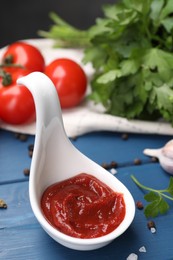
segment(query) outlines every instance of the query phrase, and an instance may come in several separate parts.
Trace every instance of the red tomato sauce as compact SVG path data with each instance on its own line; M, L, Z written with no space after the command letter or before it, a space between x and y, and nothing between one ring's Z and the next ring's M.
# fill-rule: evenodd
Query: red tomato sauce
M96 238L108 234L117 228L123 220L126 212L125 204L123 194L116 192L93 176L85 173L82 173L72 178L66 180L58 183L56 183L47 188L43 194L41 201L41 207L46 218L50 224L63 233L73 237L82 238Z

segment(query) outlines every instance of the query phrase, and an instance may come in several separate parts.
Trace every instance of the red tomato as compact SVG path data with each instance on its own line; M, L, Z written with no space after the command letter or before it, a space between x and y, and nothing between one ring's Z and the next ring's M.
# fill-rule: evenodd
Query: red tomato
M31 71L27 69L16 69L16 70L12 75L12 83L8 86L3 86L2 82L2 78L1 77L0 84L0 119L1 119L5 122L11 124L19 124L31 122L35 120L35 107L34 103L33 98L30 92L27 88L23 86L19 86L16 82L17 79L30 73Z
M45 63L44 58L39 50L35 47L27 43L23 42L15 42L7 47L7 49L2 58L2 62L5 63L9 64L9 63L13 64L17 64L21 65L26 68L30 69L32 71L39 71L43 72L45 67ZM9 71L13 71L10 67Z
M45 69L45 73L53 82L55 86L59 96L60 102L62 108L68 108L76 106L81 102L85 94L87 86L87 78L85 73L79 64L78 64L72 60L64 58L60 58L62 59L57 59L52 62L48 65L47 65Z

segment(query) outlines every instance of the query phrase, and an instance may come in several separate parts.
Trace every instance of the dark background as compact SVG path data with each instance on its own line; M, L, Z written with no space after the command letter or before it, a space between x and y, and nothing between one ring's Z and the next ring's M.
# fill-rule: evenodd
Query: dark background
M90 26L94 24L96 17L103 16L102 9L102 5L108 3L115 3L117 0L47 0L28 0L30 1L22 0L5 0L1 3L0 14L0 47L4 46L18 40L33 38L39 38L38 34L38 30L48 30L53 22L50 19L48 14L52 11L56 12L60 16L68 22L77 27L81 29L86 29Z

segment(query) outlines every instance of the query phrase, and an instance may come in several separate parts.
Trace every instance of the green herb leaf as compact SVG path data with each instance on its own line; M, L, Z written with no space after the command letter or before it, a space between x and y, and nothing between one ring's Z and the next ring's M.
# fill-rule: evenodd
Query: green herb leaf
M167 190L169 194L173 197L173 177L170 177L170 180L169 185Z
M151 11L150 16L152 20L156 23L160 17L160 14L164 5L164 2L166 1L162 0L157 1L159 0L154 0L152 1L151 2ZM156 24L155 25L156 27Z
M172 110L173 112L173 52L173 7L172 0L122 0L114 4L107 4L103 6L103 18L97 18L95 24L86 30L80 30L63 21L57 14L51 13L50 16L54 23L48 32L39 31L40 36L54 39L56 46L67 47L84 47L84 54L83 63L91 62L95 70L91 84L91 93L88 97L97 102L101 103L106 107L106 112L118 116L135 119L156 120L161 117L167 121L173 123Z
M168 188L163 190L158 190L145 186L142 184L132 175L131 177L137 186L138 186L142 189L149 191L150 192L144 195L144 199L148 202L151 202L145 207L144 212L145 216L148 217L155 217L159 215L160 214L166 214L169 209L170 208L168 203L167 203L166 199L169 200L173 201L173 177L170 177L170 180ZM170 194L170 196L168 195L166 194Z
M165 5L161 12L160 16L161 18L162 19L168 16L169 14L170 16L173 12L173 9L172 0L167 0L166 2L165 0Z
M144 196L144 199L149 202L152 202L146 206L144 210L145 216L148 217L154 217L158 216L159 212L160 214L164 214L168 211L169 207L168 203L162 198L162 196L151 191L152 192L150 192Z
M121 71L119 70L111 70L107 72L99 77L97 80L98 83L105 84L115 81L115 79L121 76Z

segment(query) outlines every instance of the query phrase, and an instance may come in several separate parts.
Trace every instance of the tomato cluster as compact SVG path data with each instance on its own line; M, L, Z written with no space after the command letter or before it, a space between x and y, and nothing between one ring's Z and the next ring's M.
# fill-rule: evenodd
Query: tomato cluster
M78 105L82 100L85 94L87 86L87 78L85 73L81 66L71 59L63 58L56 59L46 66L44 57L36 47L24 42L17 42L8 46L2 58L0 66L0 119L9 124L21 124L35 121L35 107L32 95L26 87L20 86L16 83L17 79L26 75L34 71L39 71L44 73L51 79L55 86L60 100L61 108L70 108Z

